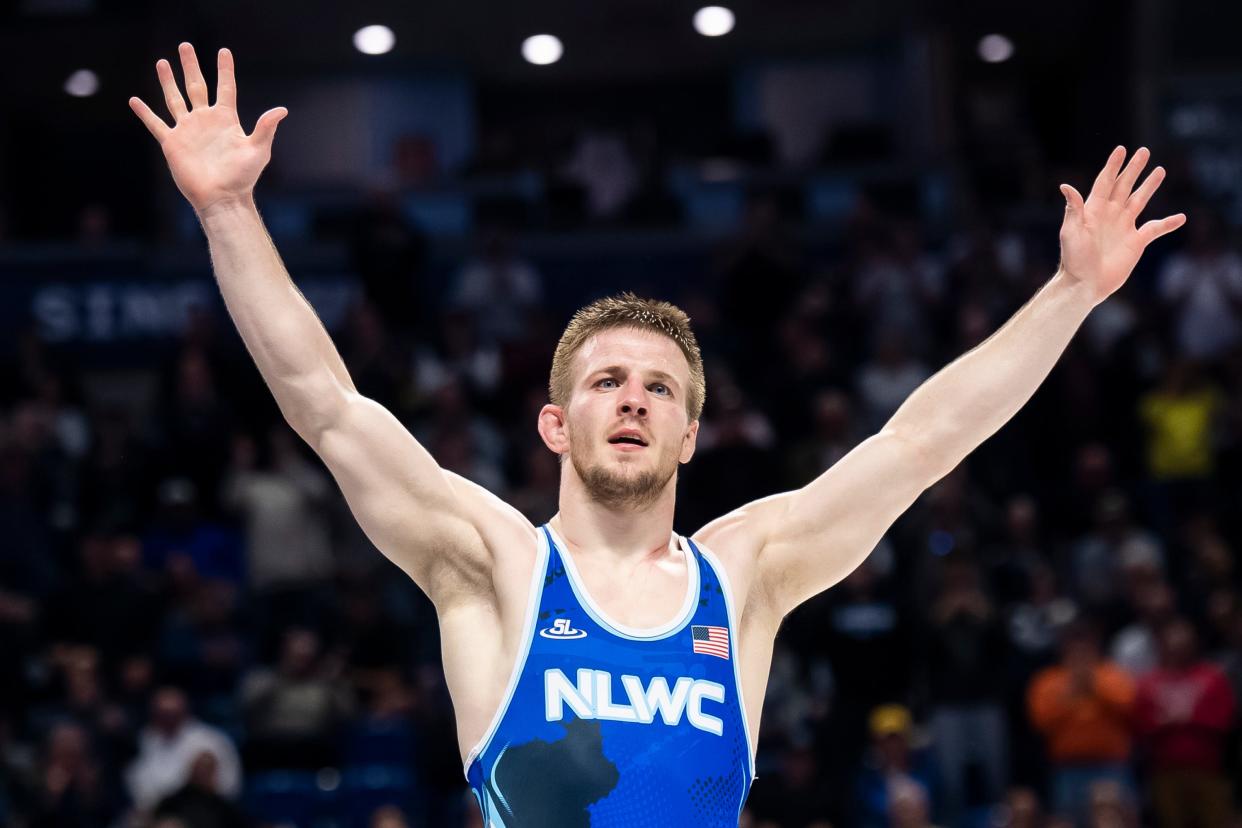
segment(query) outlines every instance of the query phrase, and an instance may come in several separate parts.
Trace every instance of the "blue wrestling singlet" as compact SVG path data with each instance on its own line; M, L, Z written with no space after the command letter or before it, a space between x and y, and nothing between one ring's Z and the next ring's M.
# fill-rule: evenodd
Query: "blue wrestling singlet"
M687 560L688 592L676 619L657 629L632 629L609 620L590 600L565 545L547 525L540 530L539 548L518 657L503 700L487 732L466 758L466 777L482 809L485 828L655 828L659 826L736 826L754 775L751 742L742 701L736 647L737 622L725 572L718 559L686 538L674 537Z

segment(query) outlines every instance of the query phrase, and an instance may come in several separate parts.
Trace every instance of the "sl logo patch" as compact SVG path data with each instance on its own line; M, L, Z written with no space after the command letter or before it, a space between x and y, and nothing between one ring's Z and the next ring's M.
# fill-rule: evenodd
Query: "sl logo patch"
M578 639L586 637L586 630L574 629L569 618L559 618L554 620L553 625L549 628L540 629L539 633L542 637L556 639Z

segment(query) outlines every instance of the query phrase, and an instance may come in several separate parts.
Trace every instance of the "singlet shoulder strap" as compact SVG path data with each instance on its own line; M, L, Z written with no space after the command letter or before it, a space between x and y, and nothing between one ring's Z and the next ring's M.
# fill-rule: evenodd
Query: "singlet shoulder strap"
M755 770L755 744L752 738L747 717L738 647L740 631L740 617L736 609L730 580L723 564L709 549L699 546L687 536L687 542L700 560L706 563L701 590L701 606L715 606L729 628L730 649L741 720L748 749L747 759L752 783L757 777ZM712 582L709 587L708 576Z

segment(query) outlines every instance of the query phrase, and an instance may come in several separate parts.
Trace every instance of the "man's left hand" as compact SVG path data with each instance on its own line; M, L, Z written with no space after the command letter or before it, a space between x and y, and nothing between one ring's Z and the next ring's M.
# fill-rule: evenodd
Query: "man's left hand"
M1062 254L1061 270L1074 279L1091 287L1094 300L1097 304L1113 293L1126 281L1148 244L1185 224L1186 216L1180 213L1161 219L1148 221L1136 228L1136 220L1164 179L1165 168L1157 166L1136 189L1135 184L1151 155L1146 148L1139 148L1122 170L1126 155L1125 147L1118 146L1112 153L1096 179L1086 201L1070 184L1061 184L1060 189L1066 200L1066 210L1060 234Z

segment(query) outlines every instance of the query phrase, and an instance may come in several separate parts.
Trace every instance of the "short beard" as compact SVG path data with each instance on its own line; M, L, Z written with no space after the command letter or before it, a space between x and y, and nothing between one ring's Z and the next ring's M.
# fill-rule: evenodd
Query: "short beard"
M676 473L676 464L666 472L662 469L647 470L631 478L612 473L601 464L586 468L571 452L571 461L590 498L608 508L635 510L649 506L657 500L668 483Z

